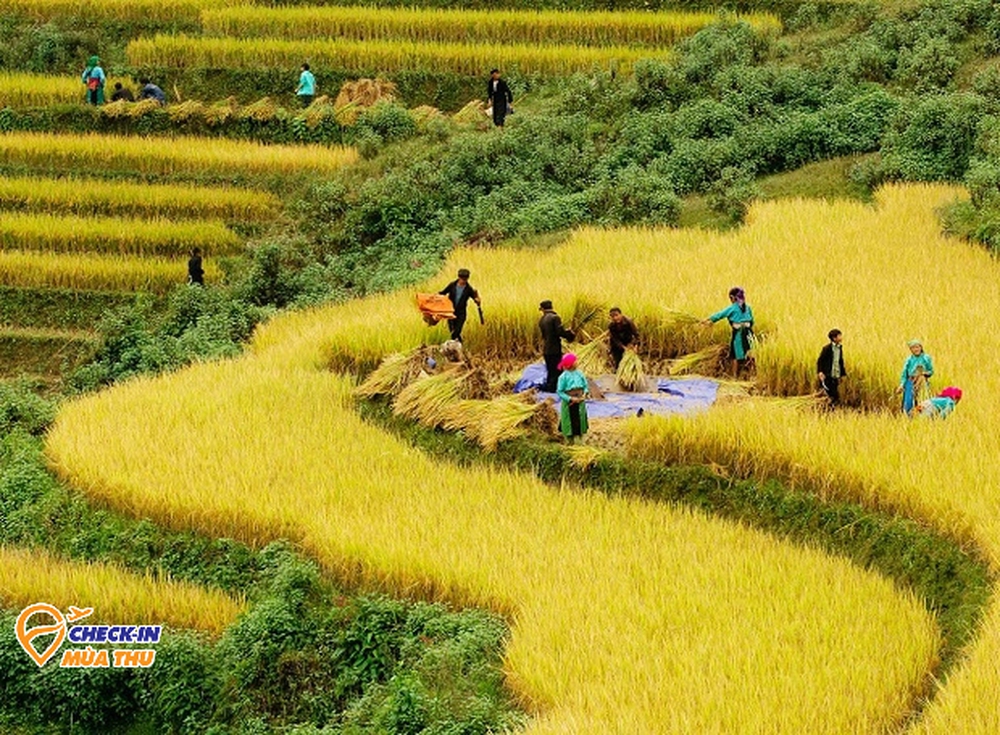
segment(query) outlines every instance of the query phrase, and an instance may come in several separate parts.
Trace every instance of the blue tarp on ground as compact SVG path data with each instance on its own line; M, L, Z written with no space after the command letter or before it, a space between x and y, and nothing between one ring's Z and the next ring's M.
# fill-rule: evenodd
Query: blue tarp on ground
M650 385L656 387L656 392L634 393L614 391L614 378L603 376L595 381L604 392L605 400L590 400L586 402L588 417L593 418L615 418L635 415L641 408L645 414L665 415L691 412L708 408L716 401L718 385L715 381L704 379L673 380L666 378L650 378ZM559 399L557 395L541 391L546 375L544 363L536 363L525 367L520 380L514 385L514 392L518 393L533 388L537 388L540 401L550 397L554 399L558 409Z

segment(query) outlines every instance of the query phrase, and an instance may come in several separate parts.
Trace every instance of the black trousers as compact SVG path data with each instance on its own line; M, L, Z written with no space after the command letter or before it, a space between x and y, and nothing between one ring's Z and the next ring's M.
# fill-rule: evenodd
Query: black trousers
M558 365L562 358L562 354L547 355L543 355L546 367L546 381L543 390L546 392L555 393L557 386L559 374L559 370Z
M615 370L617 371L625 352L624 348L620 348L612 346L610 350Z
M838 405L840 401L839 390L839 385L840 379L827 376L824 381L827 394L830 400L831 405Z
M568 411L570 419L571 432L571 436L582 436L581 408L581 404L577 403L571 403L568 407Z
M448 320L448 324L450 332L451 339L461 342L462 341L461 334L468 315L464 314L457 314L455 318L456 319Z

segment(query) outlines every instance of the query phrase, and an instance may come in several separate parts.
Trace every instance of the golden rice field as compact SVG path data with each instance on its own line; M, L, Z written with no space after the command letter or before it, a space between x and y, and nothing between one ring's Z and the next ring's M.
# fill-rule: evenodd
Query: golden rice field
M0 284L20 288L57 288L86 290L167 292L176 285L187 282L186 260L181 258L170 259L158 257L106 256L91 254L62 254L0 250ZM205 283L221 280L221 274L215 259L204 261Z
M208 256L230 255L242 251L242 240L219 220L174 221L162 218L85 217L36 213L0 212L0 248L7 250L33 250L57 253L90 253L129 256L185 256L193 247L199 247Z
M528 476L441 465L357 418L347 405L351 381L325 370L441 338L418 319L409 292L277 318L261 330L248 357L156 379L143 379L66 405L49 438L47 453L55 471L91 495L125 511L261 542L287 534L330 569L351 580L404 592L484 605L511 615L513 626L505 664L515 691L538 713L530 732L887 732L898 728L910 697L934 661L935 635L911 598L843 563L724 523L662 506L545 486ZM885 404L898 376L909 336L921 335L938 366L937 386L962 385L967 397L949 422L920 424L890 414L821 415L755 401L716 408L687 422L643 419L627 426L630 452L642 456L713 462L741 474L776 478L905 513L980 549L1000 571L1000 505L992 481L1000 446L988 397L1000 391L990 338L1000 267L984 252L941 237L933 208L960 193L947 187L912 186L883 189L876 209L852 202L781 202L756 205L739 232L582 230L567 243L544 253L476 249L455 253L438 284L460 265L470 267L491 321L465 331L470 348L486 349L498 338L513 338L519 352L533 341L539 299L551 298L565 315L580 301L611 300L643 323L660 321L652 339L667 342L672 309L703 316L723 306L729 286L744 285L767 339L758 351L761 383L791 393L810 386L816 356L831 326L844 329L850 381ZM968 655L908 733L996 733L1000 727L1000 605L994 600ZM179 454L193 459L179 468L170 459Z
M57 420L46 449L56 471L99 502L179 528L191 526L257 543L286 535L341 578L394 591L486 606L509 615L514 625L504 664L515 692L537 716L528 732L689 732L883 733L898 721L933 663L939 642L932 621L916 600L880 577L818 552L794 547L748 528L665 506L546 486L530 476L441 465L359 419L349 405L352 380L321 370L298 369L262 354L237 361L203 365L160 379L141 379L69 405Z
M124 21L158 21L162 22L197 21L200 10L209 7L217 7L228 4L231 0L0 0L0 14L30 18L42 22L63 18L79 18Z
M157 184L138 184L129 182L73 178L0 177L0 208L85 215L122 215L127 214L176 218L213 218L259 222L265 222L275 217L281 208L280 198L269 193L238 188Z
M160 624L180 628L191 628L219 635L246 609L245 603L216 590L212 590L188 583L136 574L109 564L87 563L64 560L40 549L14 548L0 545L0 603L5 609L17 610L39 601L51 603L63 611L72 606L94 608L93 621L128 624Z
M494 66L530 73L559 74L614 68L623 73L628 72L636 60L652 56L665 57L670 51L642 49L619 46L595 47L567 45L420 42L408 40L307 40L208 38L158 34L151 38L142 38L129 42L125 52L131 66L185 69L194 68L256 69L263 67L297 68L306 58L314 67L341 70L366 75L387 74L407 70L431 69L469 75L479 75Z
M400 39L437 43L454 42L496 44L576 44L582 46L667 46L721 19L719 13L670 11L654 12L567 11L563 10L523 11L499 8L486 10L401 7L325 6L284 6L243 5L211 8L202 11L201 24L206 35L298 40L320 38L363 41ZM782 24L774 14L758 13L733 17L763 32L779 32Z
M0 163L61 168L85 167L89 170L120 169L156 176L177 174L221 176L306 173L315 174L328 174L358 159L354 148L316 145L271 145L217 138L179 137L138 137L90 134L54 134L17 132L0 134Z
M17 108L67 103L83 103L86 91L78 76L61 76L16 72L2 72L0 76L0 108L5 107ZM131 84L130 79L109 77L106 85L110 89L117 80L125 84Z

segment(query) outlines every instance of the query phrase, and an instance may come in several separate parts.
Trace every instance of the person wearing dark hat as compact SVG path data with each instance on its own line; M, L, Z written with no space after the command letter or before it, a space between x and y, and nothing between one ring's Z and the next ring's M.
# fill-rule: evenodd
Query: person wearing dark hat
M454 319L448 320L451 339L459 342L463 341L461 335L467 316L467 303L471 299L478 305L482 304L478 292L469 284L470 270L463 268L457 271L457 279L448 284L439 294L448 296L453 305Z
M492 108L492 115L495 126L502 128L507 114L513 101L512 93L505 81L501 78L499 70L495 68L491 70L487 88L489 104Z
M573 332L563 327L560 316L554 311L551 300L545 300L540 303L539 308L542 312L539 325L543 340L543 357L546 367L546 380L543 390L552 393L556 392L560 372L559 365L563 356L561 339L565 339L571 342L575 339Z

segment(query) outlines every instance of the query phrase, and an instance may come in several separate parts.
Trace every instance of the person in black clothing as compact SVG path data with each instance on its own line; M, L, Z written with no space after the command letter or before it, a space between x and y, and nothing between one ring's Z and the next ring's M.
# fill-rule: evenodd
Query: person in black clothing
M615 369L617 371L627 346L634 343L638 338L639 334L632 320L625 316L619 307L612 307L609 312L611 321L608 326L610 349Z
M111 101L115 101L124 100L130 102L135 101L134 96L131 90L127 88L124 88L121 82L116 82L114 86L114 91L111 97Z
M202 258L200 248L195 247L191 252L188 264L188 283L194 285L204 286L204 271L202 265Z
M554 311L552 301L546 299L540 303L539 309L543 312L539 322L539 326L543 339L543 356L546 367L546 381L543 390L552 393L556 392L559 375L559 364L563 356L561 340L565 339L571 342L575 339L574 333L563 327L560 316Z
M830 342L823 347L817 361L817 372L819 383L829 398L831 407L838 405L840 401L839 390L839 382L847 376L844 362L842 346L842 332L838 329L832 329L828 335Z
M513 101L512 93L505 81L501 79L499 70L495 68L491 70L491 75L487 85L487 96L492 109L493 120L495 125L502 128L504 124L505 118Z
M463 341L461 335L467 316L467 308L468 302L471 298L478 305L482 304L479 294L469 283L470 271L463 268L458 270L456 280L448 284L439 294L448 296L453 305L455 318L448 321L451 339L459 342Z

